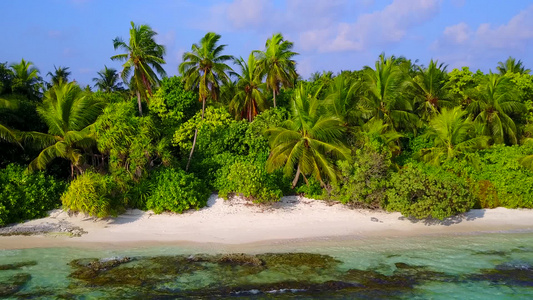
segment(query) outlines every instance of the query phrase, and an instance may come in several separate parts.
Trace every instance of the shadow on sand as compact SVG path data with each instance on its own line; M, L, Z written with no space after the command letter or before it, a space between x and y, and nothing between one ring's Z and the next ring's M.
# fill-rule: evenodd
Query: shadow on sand
M105 220L110 224L118 225L123 224L131 223L136 221L144 217L149 217L150 215L143 211L138 209L128 209L125 213L121 214L116 217L111 217L103 219Z
M399 220L408 220L413 223L422 223L428 226L437 225L451 226L452 225L458 224L464 221L472 221L479 218L483 217L486 211L482 209L473 209L468 212L447 218L443 220L436 219L432 218L421 219L417 219L413 217L399 217Z

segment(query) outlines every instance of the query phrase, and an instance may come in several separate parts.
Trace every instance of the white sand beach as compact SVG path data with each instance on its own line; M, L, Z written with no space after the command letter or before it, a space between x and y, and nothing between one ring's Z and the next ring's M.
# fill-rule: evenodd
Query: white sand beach
M465 234L477 232L498 232L512 230L533 231L533 209L521 209L513 210L504 208L473 210L465 214L440 221L415 221L402 217L400 213L391 213L358 209L353 209L348 206L294 196L284 197L281 202L271 205L256 205L239 198L235 198L225 201L213 194L209 199L208 206L197 211L193 210L180 214L165 213L157 215L149 211L131 210L115 218L97 219L80 214L71 216L66 212L59 210L52 211L49 217L31 221L18 225L28 227L46 224L69 224L83 228L87 233L79 237L70 237L65 234L51 234L31 236L8 236L0 237L0 249L13 249L39 247L70 246L81 246L89 244L117 245L122 244L179 243L208 243L237 245L278 240L294 240L336 237L356 238L414 236L441 234Z

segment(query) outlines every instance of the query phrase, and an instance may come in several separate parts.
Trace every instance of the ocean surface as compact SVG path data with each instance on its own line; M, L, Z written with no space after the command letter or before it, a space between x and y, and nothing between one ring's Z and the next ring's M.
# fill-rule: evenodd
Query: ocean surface
M104 249L84 248L40 248L13 250L0 250L0 298L13 299L225 299L233 298L252 299L533 299L533 232L529 231L479 234L392 238L344 238L307 241L278 242L239 246L198 245L194 246L157 246Z

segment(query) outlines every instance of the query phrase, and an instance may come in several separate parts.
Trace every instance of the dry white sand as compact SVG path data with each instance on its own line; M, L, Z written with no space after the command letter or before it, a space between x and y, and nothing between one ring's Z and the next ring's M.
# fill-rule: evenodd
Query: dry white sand
M247 244L275 240L314 239L328 237L351 237L355 238L413 236L439 234L457 234L477 232L498 232L512 230L524 230L533 233L533 210L527 209L510 210L505 208L473 210L463 215L450 218L439 222L415 221L404 218L400 213L391 213L350 208L341 204L335 204L296 196L284 197L282 201L271 206L253 204L237 197L227 201L212 195L209 200L208 206L197 211L189 211L182 214L163 213L159 215L138 210L130 210L116 218L97 219L81 215L69 216L66 212L59 210L52 211L49 217L24 223L23 226L32 226L41 224L66 222L84 229L88 233L78 237L69 237L65 235L21 236L0 237L0 249L10 249L34 247L68 246L88 244L133 244L138 245L154 243L188 243Z

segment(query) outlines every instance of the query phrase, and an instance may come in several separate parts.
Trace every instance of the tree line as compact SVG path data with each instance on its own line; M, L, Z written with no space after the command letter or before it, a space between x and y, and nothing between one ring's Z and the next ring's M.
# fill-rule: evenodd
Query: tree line
M135 25L132 21L128 41L118 37L113 40L113 47L122 53L110 57L123 63L121 71L106 67L93 78L95 93L90 86L83 88L70 79L69 67L57 67L49 73L50 83L44 82L33 64L22 59L20 63L0 64L0 148L1 186L12 186L8 202L0 203L0 224L24 219L30 214L17 212L20 202L30 203L26 211L47 209L62 204L65 208L98 216L120 213L126 207L178 212L204 206L212 190L222 196L241 195L256 202L278 201L281 196L296 193L319 199L332 200L355 206L400 211L406 216L442 218L474 208L511 207L533 207L533 106L533 77L521 61L510 57L497 65L494 73L473 72L467 67L449 71L444 63L431 60L427 66L403 57L380 55L375 63L360 70L315 73L306 81L297 74L293 44L278 33L267 40L264 49L252 51L246 59L226 54L219 34L209 32L183 54L178 77L167 77L163 68L165 47L155 42L156 33L149 25ZM44 190L47 180L54 183L54 193L43 192L47 199L32 196L19 173L25 168L25 177L38 176Z

